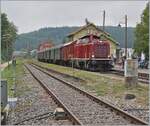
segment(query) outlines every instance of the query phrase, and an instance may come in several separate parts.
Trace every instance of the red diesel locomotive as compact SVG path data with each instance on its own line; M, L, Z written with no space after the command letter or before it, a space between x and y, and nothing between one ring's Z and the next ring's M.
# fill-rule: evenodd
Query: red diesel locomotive
M74 41L56 46L41 51L40 49L38 52L38 60L40 61L54 63L69 66L76 67L81 69L85 69L93 71L105 70L109 70L113 67L112 64L112 60L110 56L110 45L108 41L104 40L100 40L100 37L97 36L92 34L89 34L75 41Z

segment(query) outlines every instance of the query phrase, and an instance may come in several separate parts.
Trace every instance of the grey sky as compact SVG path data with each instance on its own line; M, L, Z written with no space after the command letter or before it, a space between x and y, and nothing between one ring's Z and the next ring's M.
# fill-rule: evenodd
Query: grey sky
M124 21L124 15L127 14L128 16L128 26L136 26L136 22L140 22L140 17L142 12L146 5L147 1L2 1L1 8L3 13L4 11L8 16L9 20L14 22L14 24L18 27L19 33L23 33L33 31L43 27L47 27L66 26L77 26L84 25L85 23L85 18L89 18L87 19L97 25L102 25L102 11L105 10L106 12L106 25L111 25L116 26L120 21Z

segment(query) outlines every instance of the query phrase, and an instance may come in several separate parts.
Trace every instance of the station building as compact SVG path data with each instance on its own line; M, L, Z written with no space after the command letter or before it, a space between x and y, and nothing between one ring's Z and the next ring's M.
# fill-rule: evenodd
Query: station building
M113 39L109 33L105 32L101 29L96 26L95 24L88 22L85 23L87 24L83 26L77 30L67 35L68 39L68 41L72 41L77 40L77 39L82 37L88 34L92 34L100 36L100 37L102 40L106 40L110 42L110 55L112 55L116 57L116 49L118 48L119 44L115 39Z

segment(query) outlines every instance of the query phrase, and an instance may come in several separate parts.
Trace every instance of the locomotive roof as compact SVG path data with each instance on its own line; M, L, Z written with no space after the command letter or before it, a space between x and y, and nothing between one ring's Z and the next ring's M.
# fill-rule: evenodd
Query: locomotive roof
M47 51L51 49L53 49L60 48L64 46L64 44L61 44L54 46L50 48L44 49L46 50L39 51L37 52L42 52Z
M61 44L57 45L49 49L54 49L63 47L64 45L65 44Z
M114 40L112 37L104 35L105 34L103 34L99 36L104 36L105 37L111 41L117 44L118 45L120 45L120 43Z

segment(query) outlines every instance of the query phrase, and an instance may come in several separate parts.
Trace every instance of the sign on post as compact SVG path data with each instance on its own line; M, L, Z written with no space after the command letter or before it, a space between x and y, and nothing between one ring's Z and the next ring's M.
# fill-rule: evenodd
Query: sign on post
M134 86L136 86L138 82L138 61L135 59L126 59L125 64L124 68L125 67L124 71L125 69L124 73L125 77L125 83L127 87Z

